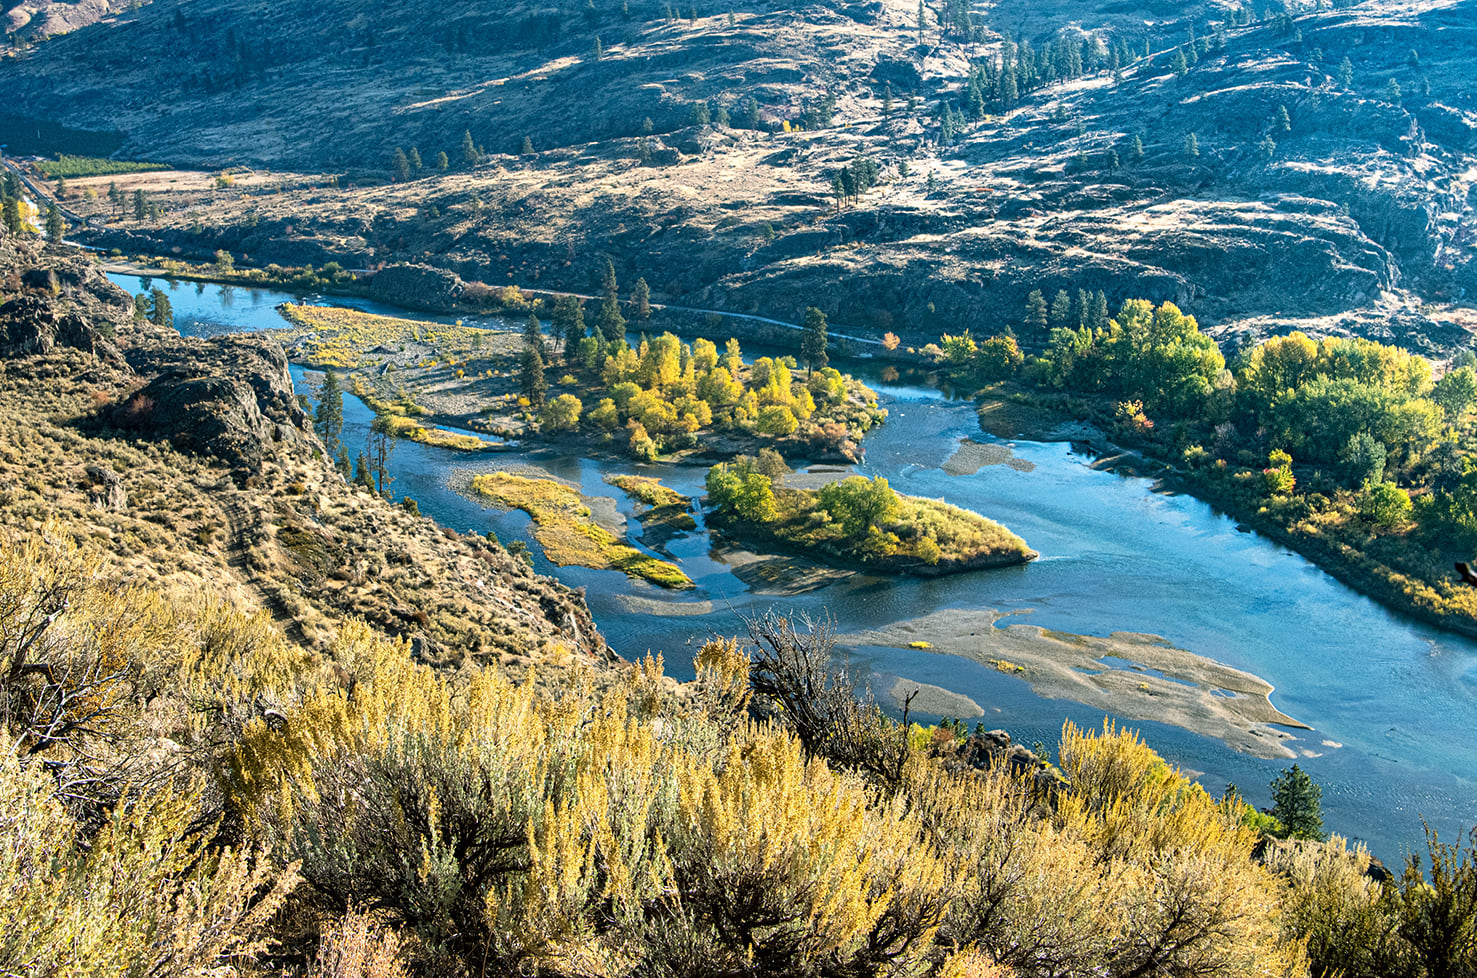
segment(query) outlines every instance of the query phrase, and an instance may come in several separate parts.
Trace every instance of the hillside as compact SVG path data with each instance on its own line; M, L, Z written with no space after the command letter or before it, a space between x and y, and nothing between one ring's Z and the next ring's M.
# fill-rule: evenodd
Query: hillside
M78 183L69 202L107 225L90 233L102 245L208 256L221 247L253 260L367 267L382 260L427 259L483 281L589 291L608 255L626 283L644 275L657 299L792 318L813 302L853 332L894 330L919 346L945 330L1021 328L1027 292L1083 289L1176 302L1217 331L1359 333L1439 354L1466 344L1476 319L1461 303L1476 284L1471 205L1477 110L1465 85L1476 46L1472 0L1388 0L1253 19L1239 7L1173 3L1132 17L1116 4L975 10L967 26L956 5L933 11L919 41L916 6L903 1L746 4L671 18L661 5L634 3L573 13L521 4L490 10L475 5L233 4L156 2L0 65L0 96L74 130L121 133L123 155L207 168L257 168L230 188L176 174L147 180L160 217L113 216ZM861 157L876 162L876 184L837 206L831 177ZM389 183L395 148L417 149L425 168ZM1002 58L1025 64L1018 99L1002 97ZM482 151L481 163L463 164L462 133ZM267 27L292 22L290 38Z
M239 608L267 610L294 641L310 649L323 649L346 620L363 619L381 636L410 639L419 661L441 665L499 663L518 676L533 662L579 657L603 663L609 655L581 599L486 539L459 536L345 482L332 467L295 396L280 345L254 338L189 339L132 318L132 301L84 259L58 257L0 238L0 406L0 497L9 527L22 532L54 525L99 560L106 574L171 592L213 594Z

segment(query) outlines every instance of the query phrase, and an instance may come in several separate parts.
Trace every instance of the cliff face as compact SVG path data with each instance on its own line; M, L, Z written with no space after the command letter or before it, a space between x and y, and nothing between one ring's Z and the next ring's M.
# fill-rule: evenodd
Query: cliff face
M64 258L0 237L0 337L11 337L0 356L0 507L17 527L52 522L102 552L111 574L217 594L231 601L270 610L294 639L310 647L330 642L338 622L361 617L387 635L409 638L421 661L452 666L465 659L500 663L515 675L536 661L610 658L581 598L484 538L459 536L345 482L331 466L294 392L280 345L256 337L184 339L171 331L133 323L129 298L81 259Z
M0 64L0 97L76 128L126 130L127 153L215 167L236 163L293 170L225 188L156 179L149 190L167 211L161 220L114 219L95 203L97 243L208 256L220 247L262 262L424 262L455 270L468 280L590 291L609 255L624 283L645 276L659 300L796 319L805 305L820 304L846 332L893 330L920 344L944 330L1018 328L1029 290L1087 289L1177 302L1220 330L1363 333L1439 353L1467 341L1470 315L1463 307L1477 282L1473 204L1477 111L1467 80L1477 63L1474 0L1373 0L1338 11L1294 3L1291 17L1239 24L1219 5L1034 4L1030 13L985 12L972 37L916 25L916 3L737 3L729 14L669 19L657 3L563 14L531 6L435 5L409 0L367 8L343 0L215 5L195 3L158 3L47 45L27 60ZM966 78L972 64L998 64L1008 39L1136 54L1024 93L1018 102L972 118ZM879 163L880 184L837 209L830 180L861 155ZM417 147L425 166L406 183L386 183L393 149ZM462 165L463 132L488 155L479 167ZM697 101L710 107L712 125L694 124ZM946 139L940 115L956 118Z

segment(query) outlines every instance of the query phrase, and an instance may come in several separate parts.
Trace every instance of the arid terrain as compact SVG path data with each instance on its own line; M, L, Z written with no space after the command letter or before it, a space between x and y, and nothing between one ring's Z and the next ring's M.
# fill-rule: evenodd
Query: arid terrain
M1217 333L1360 333L1440 355L1467 343L1476 320L1464 301L1477 282L1471 213L1477 114L1467 82L1476 45L1472 0L1415 0L1247 16L1235 5L1174 4L1149 20L1105 4L973 10L970 28L941 27L933 10L922 32L907 0L793 5L752 2L670 18L660 6L637 3L576 14L523 5L438 7L432 30L420 5L174 3L160 0L0 64L0 96L76 131L118 133L124 156L204 169L207 177L154 173L114 180L124 191L145 180L160 216L114 215L99 180L73 183L67 205L98 220L83 237L101 246L205 257L225 248L242 260L370 267L384 261L425 260L487 283L591 291L608 256L624 283L644 275L658 300L796 319L806 304L821 304L839 328L870 336L891 329L918 346L945 331L1024 329L1024 298L1034 288L1174 300ZM1014 40L1041 50L1088 52L1015 100L970 102L970 65L995 66ZM877 163L876 185L837 206L831 177L861 156ZM392 182L395 149L416 150L423 167ZM264 30L279 15L295 23L291 44ZM216 186L214 172L237 169L232 186ZM463 158L462 135L470 132L476 163Z

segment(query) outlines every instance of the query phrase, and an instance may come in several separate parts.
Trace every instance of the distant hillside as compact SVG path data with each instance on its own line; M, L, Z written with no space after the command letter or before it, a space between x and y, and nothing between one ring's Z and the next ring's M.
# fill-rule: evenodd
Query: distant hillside
M42 46L28 59L0 64L0 97L72 128L124 131L124 155L215 166L242 165L338 175L336 188L316 176L176 198L163 193L164 216L112 225L148 238L111 241L207 255L220 247L264 261L428 259L484 281L588 289L608 254L625 282L644 275L660 299L792 318L813 302L854 331L893 330L920 344L944 330L1022 328L1024 298L1034 288L1174 300L1218 331L1361 333L1438 353L1466 344L1477 317L1463 304L1477 288L1472 201L1477 112L1468 84L1477 47L1477 0L1375 0L1333 11L1167 3L1032 6L1030 12L932 3L920 39L916 3L736 3L732 11L633 2L574 10L528 5L184 2L161 2ZM837 203L832 178L862 158L872 186ZM416 150L424 168L390 184L395 149ZM463 133L486 158L474 167L463 165Z

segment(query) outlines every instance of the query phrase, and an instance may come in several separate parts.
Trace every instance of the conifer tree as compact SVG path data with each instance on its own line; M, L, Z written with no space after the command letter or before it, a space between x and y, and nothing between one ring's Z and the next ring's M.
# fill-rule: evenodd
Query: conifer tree
M527 156L532 156L535 152L534 146L530 136L525 135L520 146L520 155Z
M1402 104L1403 91L1400 85L1396 79L1392 77L1388 80L1384 90L1384 100L1391 105L1398 107Z
M1130 150L1130 159L1136 162L1143 160L1145 153L1142 140L1139 135L1135 135Z
M133 197L133 206L134 216L137 221L143 221L147 216L149 212L149 206L147 198L142 188L135 190Z
M66 223L63 218L59 206L53 202L48 207L45 229L47 239L54 244L60 244L63 240L67 227Z
M543 360L537 348L529 346L523 353L520 371L520 386L523 397L527 399L531 408L541 411L547 395L547 381L545 376Z
M18 175L12 170L6 168L3 185L3 196L14 199L19 199L22 195L22 185ZM110 184L110 192L116 189L116 184Z
M1191 132L1185 136L1184 147L1185 155L1191 159L1199 158L1200 153L1197 133Z
M325 371L314 419L314 428L323 444L325 453L331 457L343 452L340 442L343 423L342 389L336 373L331 369Z
M1027 327L1040 334L1044 334L1046 330L1048 321L1048 308L1042 292L1038 289L1032 291L1028 296L1026 304L1025 322Z
M412 147L407 155L411 170L417 172L423 169L423 163L417 147Z
M552 320L554 331L560 336L565 357L571 356L581 340L585 338L586 328L581 300L573 296L566 295L560 297L555 301Z
M1055 328L1067 327L1071 325L1070 321L1072 306L1070 295L1064 290L1058 290L1053 299L1050 310L1050 324Z
M1353 88L1354 72L1351 60L1347 56L1342 59L1337 71L1337 77L1342 87L1347 88Z
M3 201L3 224L8 234L17 235L24 233L25 227L21 214L19 199L7 196Z
M410 179L411 167L409 159L401 148L396 147L392 155L392 171L393 179L397 182L405 182Z
M807 307L803 321L804 335L802 342L802 355L806 361L808 374L813 374L817 367L824 369L828 364L828 347L827 318L824 312L815 306Z
M1279 132L1291 132L1292 128L1289 112L1285 104L1279 105L1274 117L1273 122L1274 129Z
M645 321L651 318L650 289L644 278L640 277L633 287L632 296L633 313L638 320Z
M547 362L548 358L548 352L545 346L542 331L542 325L536 313L530 312L523 331L523 339L526 347L538 352L542 361Z
M1321 812L1321 788L1295 763L1291 768L1282 772L1271 783L1273 805L1270 813L1281 823L1286 838L1322 840L1324 836Z
M481 154L478 150L469 129L464 132L460 152L462 165L469 168L474 167L481 162Z
M443 151L437 153L436 164L437 171L444 173L448 171L450 163L448 155Z
M1186 76L1189 69L1189 64L1187 60L1183 48L1178 48L1172 63L1172 68L1175 74L1182 78Z
M164 291L156 287L150 291L149 320L155 326L168 327L173 325L172 305Z

